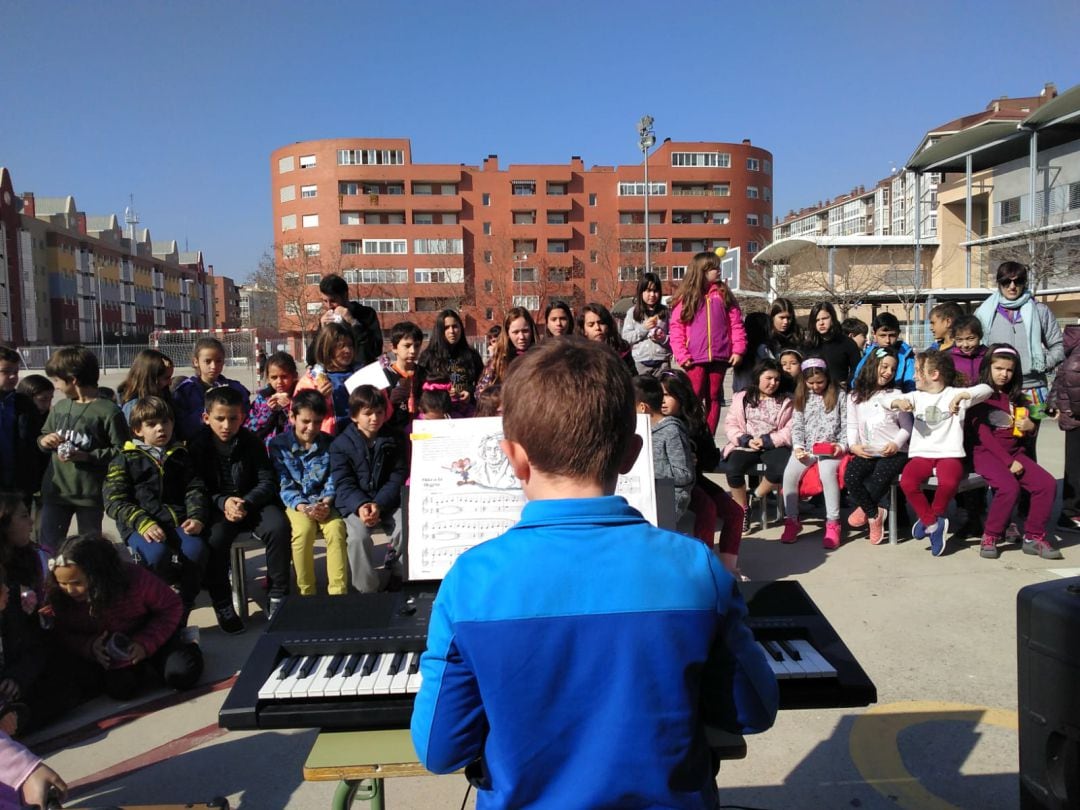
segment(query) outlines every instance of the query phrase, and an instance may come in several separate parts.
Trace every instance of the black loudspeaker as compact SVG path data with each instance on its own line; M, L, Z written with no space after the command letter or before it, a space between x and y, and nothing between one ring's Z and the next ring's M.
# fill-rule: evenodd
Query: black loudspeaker
M1080 576L1024 587L1018 594L1019 773L1022 810L1080 810Z

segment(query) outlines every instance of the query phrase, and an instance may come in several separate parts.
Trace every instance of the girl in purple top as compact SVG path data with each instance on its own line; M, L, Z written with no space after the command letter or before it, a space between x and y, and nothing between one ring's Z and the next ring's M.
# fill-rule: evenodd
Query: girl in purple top
M949 349L960 383L967 386L973 385L978 381L982 362L987 350L986 346L982 345L983 333L982 325L978 318L968 315L955 320L952 329L953 346Z
M1026 454L1023 447L1024 437L1036 429L1027 412L1028 401L1022 392L1022 369L1018 352L1006 344L994 344L989 349L980 369L980 382L991 386L993 394L968 412L968 429L974 432L974 469L995 491L986 518L980 553L983 558L996 559L999 555L997 544L1002 540L1008 522L1022 490L1030 492L1030 510L1025 521L1023 551L1047 559L1062 559L1062 553L1049 543L1046 534L1056 491L1056 479Z

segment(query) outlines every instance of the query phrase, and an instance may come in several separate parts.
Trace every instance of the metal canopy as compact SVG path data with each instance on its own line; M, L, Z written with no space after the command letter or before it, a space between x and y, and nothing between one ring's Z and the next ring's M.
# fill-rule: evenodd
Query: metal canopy
M1022 122L1021 126L1028 129L1042 130L1047 127L1069 122L1076 123L1080 116L1080 85L1076 85L1037 109Z
M1018 123L1014 121L989 122L949 136L909 158L906 169L917 173L938 172L966 172L966 157L972 155L972 171L977 171L1025 156L1028 152L1029 132L1018 129Z

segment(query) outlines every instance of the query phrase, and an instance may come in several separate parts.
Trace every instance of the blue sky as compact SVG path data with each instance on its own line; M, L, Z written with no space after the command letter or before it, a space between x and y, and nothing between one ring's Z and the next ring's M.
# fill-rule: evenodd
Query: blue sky
M775 215L875 182L905 161L927 128L982 108L993 97L1035 95L1048 80L1063 90L1080 82L1080 4L1076 0L855 2L711 2L647 3L634 0L427 2L67 2L0 0L0 163L12 172L17 190L52 196L71 194L88 214L122 213L132 192L144 227L158 240L173 238L199 249L221 274L244 280L272 241L268 155L291 141L331 137L409 137L416 161L476 164L492 152L505 164L561 162L580 154L587 165L640 161L634 124L645 112L654 116L657 139L738 141L746 137L775 154Z

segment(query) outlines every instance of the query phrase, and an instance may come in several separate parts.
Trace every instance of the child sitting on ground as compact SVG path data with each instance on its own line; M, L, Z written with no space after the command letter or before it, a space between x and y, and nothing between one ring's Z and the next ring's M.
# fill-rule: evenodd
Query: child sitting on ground
M629 373L618 355L595 343L565 337L549 341L518 359L506 378L503 450L528 499L517 525L459 556L438 589L421 664L422 683L411 719L413 745L423 766L436 773L449 773L482 758L479 806L523 807L541 797L548 806L718 807L715 763L706 740L706 724L745 734L771 726L777 703L776 681L745 623L746 607L731 577L702 543L652 526L614 492L618 474L630 470L641 444L634 434L634 396ZM606 682L602 700L590 699L597 672L618 673ZM568 559L589 576L562 577ZM519 665L531 661L527 679ZM636 763L628 779L627 762Z
M198 683L204 662L198 644L182 641L179 633L183 608L180 598L159 578L141 566L122 561L113 543L98 533L69 537L48 564L51 575L50 602L54 616L54 631L62 645L74 656L68 671L72 678L117 700L130 700L145 684L156 682L176 690L186 690Z
M347 546L352 586L362 593L384 590L388 584L400 541L400 518L401 490L407 476L406 441L399 433L386 427L386 405L382 393L372 385L361 385L354 390L348 400L351 423L330 445L331 469L335 484L335 507L345 518L347 529ZM380 570L375 566L372 530L381 526L391 539L386 565Z
M97 357L88 349L80 345L58 349L46 364L46 372L65 398L54 406L46 419L38 445L40 449L49 453L48 467L42 482L42 504L40 514L40 541L46 552L53 553L65 537L74 515L81 533L101 531L104 508L102 492L108 466L129 436L127 423L119 407L113 402L99 398L97 388L99 373Z
M656 479L665 478L673 481L675 501L675 521L679 521L689 505L695 478L691 447L685 425L677 417L664 415L662 411L664 395L662 386L657 378L650 376L638 376L633 378L636 412L646 414L650 419L654 469Z
M177 584L184 609L181 626L186 626L188 615L200 590L209 554L208 546L202 536L207 526L209 503L203 482L195 473L194 463L187 447L175 439L173 432L174 423L172 410L162 398L152 396L136 400L129 417L132 438L110 464L104 488L106 513L116 521L118 534L128 545L136 561L151 569L170 584Z
M225 350L223 344L215 338L205 337L196 341L193 353L193 365L196 373L179 383L174 389L173 404L176 420L175 432L178 438L186 442L191 441L202 429L206 393L217 387L227 386L238 392L241 398L242 413L246 417L249 407L250 393L240 382L222 376L225 363Z
M985 520L980 552L982 558L997 559L999 555L998 544L1004 539L1005 531L1022 490L1030 493L1030 508L1024 522L1023 552L1052 560L1060 560L1064 555L1050 543L1047 532L1056 494L1056 479L1025 453L1024 437L1035 430L1035 422L1028 417L1028 401L1020 389L1023 376L1018 353L1013 347L1001 343L990 346L981 368L979 382L993 389L993 394L981 404L971 407L967 416L969 430L974 431L973 451L974 469L994 491Z
M917 539L929 537L933 556L941 556L946 550L949 524L946 511L964 477L964 421L968 408L986 400L992 393L990 386L954 387L956 374L950 354L944 351L926 351L916 358L916 391L891 400L890 408L914 413L914 427L909 446L909 459L902 472L900 486L917 516L911 535ZM936 475L938 483L932 504L927 499L921 488L932 475Z
M268 384L257 392L244 426L262 440L268 446L274 437L284 432L289 424L290 405L298 380L297 366L292 356L286 352L280 351L268 356L266 363L266 378Z
M243 426L243 396L232 387L224 386L208 390L205 401L204 428L189 444L198 475L203 481L211 503L207 541L211 549L204 580L220 628L228 634L244 633L244 624L235 611L229 585L230 547L239 534L249 532L265 544L267 574L269 579L268 614L272 617L290 590L289 548L290 528L278 499L278 480L263 442Z
M799 516L799 482L812 464L817 464L826 504L826 523L823 542L824 549L835 550L841 543L839 459L846 452L847 416L846 394L828 374L826 362L821 357L804 360L793 401L793 414L791 434L792 452L783 475L785 526L780 541L789 544L797 541L801 527Z
M330 447L332 439L319 428L327 414L326 401L317 391L307 390L299 393L293 398L291 408L293 425L270 443L269 452L279 479L281 496L291 528L292 557L299 593L304 596L315 594L314 547L317 532L321 529L326 542L327 554L328 592L332 595L346 594L347 588L346 526L341 516L333 507L335 484L330 472Z

